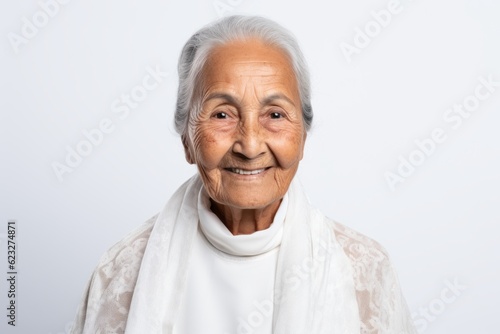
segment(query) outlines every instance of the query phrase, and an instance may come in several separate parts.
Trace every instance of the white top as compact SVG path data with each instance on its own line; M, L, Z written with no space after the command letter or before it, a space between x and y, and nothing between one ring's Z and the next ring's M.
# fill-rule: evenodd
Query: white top
M282 239L284 222L288 200L286 194L269 229L246 235L233 235L214 213L210 209L210 200L203 187L198 196L199 227L194 242L184 295L180 306L179 321L174 330L174 334L202 333L207 334L264 333L268 334L272 333L273 294L279 247Z

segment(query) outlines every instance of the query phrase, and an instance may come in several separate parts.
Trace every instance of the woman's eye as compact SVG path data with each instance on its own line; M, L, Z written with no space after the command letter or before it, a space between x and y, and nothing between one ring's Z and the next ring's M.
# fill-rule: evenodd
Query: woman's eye
M283 115L281 113L277 112L272 112L271 111L270 116L272 119L277 119L282 118Z
M227 114L224 112L219 112L215 114L214 117L218 119L225 119L227 118Z

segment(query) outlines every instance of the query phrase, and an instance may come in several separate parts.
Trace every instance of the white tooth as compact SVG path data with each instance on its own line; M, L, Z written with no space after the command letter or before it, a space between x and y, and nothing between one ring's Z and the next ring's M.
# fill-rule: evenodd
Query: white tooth
M241 175L253 175L258 174L264 171L265 169L254 170L252 171L247 171L240 169L235 168L234 167L233 172L237 173Z

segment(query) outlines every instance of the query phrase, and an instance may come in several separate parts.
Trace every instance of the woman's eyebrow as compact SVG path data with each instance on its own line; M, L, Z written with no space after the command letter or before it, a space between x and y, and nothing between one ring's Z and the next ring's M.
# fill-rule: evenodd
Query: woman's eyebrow
M204 103L213 99L221 99L226 101L230 104L237 106L240 105L239 101L233 96L229 94L219 92L215 92L208 95L203 101ZM293 106L296 107L294 102L288 97L284 94L280 93L276 93L270 95L266 97L260 102L261 106L266 106L277 100L283 100L287 102Z
M239 103L236 99L236 98L231 95L226 93L215 92L210 94L203 100L203 104L204 103L213 99L221 99L226 101L230 104L238 106L240 104Z
M261 105L264 106L272 103L273 101L278 100L284 100L293 106L296 107L294 102L289 98L285 95L281 93L277 93L266 97L266 98L261 101Z

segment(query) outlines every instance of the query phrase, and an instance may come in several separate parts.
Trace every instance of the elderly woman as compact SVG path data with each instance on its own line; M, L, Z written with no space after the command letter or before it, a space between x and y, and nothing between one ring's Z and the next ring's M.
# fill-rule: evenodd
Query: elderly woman
M182 51L179 62L179 85L175 123L185 149L186 161L197 166L199 173L181 186L168 202L162 211L108 251L93 274L72 333L173 333L177 334L292 333L388 333L392 334L415 333L396 276L384 251L376 242L328 219L310 205L299 184L294 178L303 155L304 145L312 120L308 71L300 49L291 34L275 23L264 18L232 16L221 20L200 30L189 39Z

